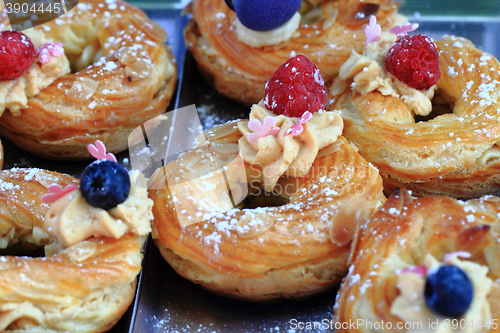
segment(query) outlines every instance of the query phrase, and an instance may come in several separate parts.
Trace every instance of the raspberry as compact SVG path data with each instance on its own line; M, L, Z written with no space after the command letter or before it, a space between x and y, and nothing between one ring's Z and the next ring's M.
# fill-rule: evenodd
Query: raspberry
M312 113L325 108L327 99L326 88L322 77L318 69L311 60L302 55L298 55L289 59L277 69L270 80L266 83L264 102L267 109L278 115L282 115L293 117L301 117L304 112L308 111Z
M397 78L411 87L420 90L425 90L436 84L440 76L439 63L439 56L436 46L429 37L421 34L406 36L397 40L391 48L388 53L385 60L386 69Z
M30 39L22 33L14 31L2 31L0 34L0 80L11 80L22 76L32 64L36 51Z

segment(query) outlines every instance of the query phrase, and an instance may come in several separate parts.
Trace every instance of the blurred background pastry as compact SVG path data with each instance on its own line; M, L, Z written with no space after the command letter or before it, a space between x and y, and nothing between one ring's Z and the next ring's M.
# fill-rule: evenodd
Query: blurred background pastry
M366 2L354 0L328 1L276 1L263 3L259 1L252 1L194 0L187 9L192 13L192 18L184 30L185 43L197 62L199 69L216 90L225 96L249 105L256 103L263 98L264 86L277 67L293 55L304 54L316 64L327 83L336 76L340 67L347 59L353 50L362 51L365 44L364 29L370 15L376 15L384 30L388 30L397 24L405 23L406 19L397 13L398 5L395 1L381 0Z

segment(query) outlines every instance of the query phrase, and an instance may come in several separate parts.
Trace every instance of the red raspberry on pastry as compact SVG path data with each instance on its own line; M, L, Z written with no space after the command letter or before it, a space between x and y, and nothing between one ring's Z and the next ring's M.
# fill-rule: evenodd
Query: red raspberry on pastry
M326 87L323 79L318 69L311 60L302 55L298 55L289 59L275 71L272 77L267 83L265 88L264 101L265 107L269 110L278 115L283 115L291 117L301 117L304 112L308 111L312 113L325 108L327 99Z
M439 55L435 43L428 37L421 34L406 36L397 40L388 52L385 61L386 69L399 80L405 83L409 86L418 90L423 90L428 89L437 83L440 76L439 63Z
M0 80L12 80L21 76L26 72L33 62L34 57L36 52L34 46L29 38L22 33L15 31L2 31L0 34Z

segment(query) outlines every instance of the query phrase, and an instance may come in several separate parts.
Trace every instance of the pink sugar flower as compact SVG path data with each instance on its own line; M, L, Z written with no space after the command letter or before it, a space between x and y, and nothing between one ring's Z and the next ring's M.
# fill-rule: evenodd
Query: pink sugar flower
M303 124L310 120L312 117L312 116L311 112L307 111L306 110L297 123L290 128L285 132L285 136L292 134L292 135L296 136L302 133L303 129Z
M454 252L448 253L444 255L443 260L444 263L448 263L455 258L461 257L464 258L470 258L471 256L472 255L468 252L464 251L458 251Z
M68 185L63 189L61 185L57 184L52 184L47 187L47 188L50 193L46 194L42 196L42 201L45 203L52 203L66 194L79 188L75 185Z
M367 45L372 42L374 41L378 41L381 34L381 26L375 22L377 22L376 16L372 15L371 14L368 26L366 26L365 31L366 39L367 37L366 43Z
M280 130L278 127L275 127L275 118L269 116L264 118L262 125L259 120L255 119L248 121L248 127L253 133L248 134L247 140L251 143L256 143L259 138L264 137L270 135L277 136Z
M405 37L408 33L409 32L415 31L419 26L419 24L417 23L408 23L401 26L396 26L391 29L390 32L397 35L398 39L399 38Z
M115 162L117 162L117 160L113 153L106 153L106 148L103 142L99 140L96 140L95 145L91 144L88 145L88 150L91 155L97 159L100 160L106 159Z
M426 277L427 273L427 269L426 266L422 265L417 265L419 266L410 266L405 268L401 270L400 274L409 273L413 273L422 277Z
M59 57L63 55L64 51L63 44L58 42L53 42L55 43L50 42L40 47L37 51L37 57L40 63L44 64L49 62L51 58L51 54L53 56Z

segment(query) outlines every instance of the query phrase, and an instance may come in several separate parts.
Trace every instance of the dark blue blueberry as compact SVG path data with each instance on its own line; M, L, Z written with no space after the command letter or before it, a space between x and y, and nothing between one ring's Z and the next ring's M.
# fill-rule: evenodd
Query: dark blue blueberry
M234 8L238 18L244 26L250 29L258 31L268 31L280 27L290 19L298 10L302 0L275 0L271 1L253 0L233 0Z
M99 160L92 163L85 168L81 175L80 182L80 188L82 196L91 206L107 210L115 207L126 200L129 194L130 188L130 178L127 171L118 163L107 160Z
M226 3L229 8L234 11L234 7L233 0L225 0Z
M424 295L426 303L433 311L442 316L456 318L461 316L468 310L473 298L473 287L471 281L463 270L456 266L450 265L443 265L434 273L428 275L426 282Z

